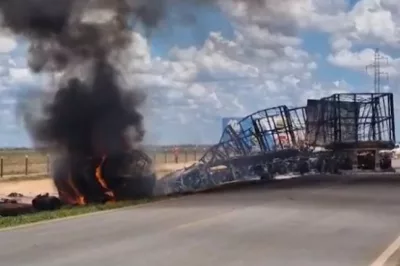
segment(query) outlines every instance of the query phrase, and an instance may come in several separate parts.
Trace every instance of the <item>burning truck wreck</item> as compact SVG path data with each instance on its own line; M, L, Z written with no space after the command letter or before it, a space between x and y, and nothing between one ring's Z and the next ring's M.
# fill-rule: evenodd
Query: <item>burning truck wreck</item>
M145 133L141 108L146 98L144 92L125 79L123 62L124 52L129 50L134 45L132 31L132 17L148 29L156 26L160 17L152 4L141 1L109 0L56 0L0 0L0 11L2 18L2 27L22 37L29 43L28 64L32 72L39 74L43 77L50 76L50 89L36 88L33 93L20 99L18 110L36 147L50 152L53 158L52 175L62 204L82 204L140 198L152 196L155 180L150 159L140 147ZM39 197L37 202L45 202L47 197Z
M92 203L126 200L150 197L153 195L153 190L156 180L154 173L151 170L151 161L145 153L138 150L131 150L133 151L97 158L85 158L75 157L71 159L65 158L59 158L54 161L54 182L58 192L61 202L72 205L82 205Z
M53 177L61 199L64 203L82 205L88 203L133 199L151 196L156 177L151 170L151 160L140 148L139 144L142 140L144 133L141 115L136 108L139 95L134 91L125 91L118 86L116 73L108 64L97 63L95 74L90 88L75 78L69 81L68 86L59 89L52 100L44 105L45 118L41 120L34 120L32 132L37 140L45 141L52 140L57 144L55 155L56 159L53 164Z
M395 132L393 94L389 93L346 93L336 94L320 99L309 99L305 107L291 108L284 106L279 106L258 111L242 119L235 125L228 125L223 132L219 143L211 147L197 163L185 169L172 173L164 178L164 193L169 194L188 192L194 192L233 182L258 179L267 180L316 174L331 175L345 173L356 173L368 171L393 172L390 154L380 151L393 149L395 142Z

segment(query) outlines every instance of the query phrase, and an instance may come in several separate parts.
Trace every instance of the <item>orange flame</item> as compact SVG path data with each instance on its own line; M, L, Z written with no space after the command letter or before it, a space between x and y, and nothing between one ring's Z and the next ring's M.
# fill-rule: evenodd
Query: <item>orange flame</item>
M100 184L106 191L105 194L111 198L111 201L113 201L115 200L115 196L112 190L109 189L103 177L102 170L102 166L106 158L105 154L102 158L101 163L96 167L95 172L95 176L97 180Z
M78 205L85 205L86 203L86 201L84 197L75 186L74 184L71 176L69 176L68 181L67 181L70 187L74 192L75 196L75 198L71 199L69 196L69 200L72 202L73 202ZM67 195L66 193L65 195Z

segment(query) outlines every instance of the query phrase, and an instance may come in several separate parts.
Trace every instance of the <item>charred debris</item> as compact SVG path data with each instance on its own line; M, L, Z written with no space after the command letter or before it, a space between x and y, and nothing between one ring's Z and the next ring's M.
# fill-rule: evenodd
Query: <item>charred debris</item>
M395 145L395 132L393 98L392 93L360 93L358 94L337 94L317 100L309 99L306 106L295 108L279 106L258 111L225 128L219 143L211 147L196 164L166 176L158 182L161 189L158 193L164 195L199 191L235 181L245 181L257 179L268 181L287 175L300 177L317 174L327 176L344 173L376 172L392 172L390 151ZM135 151L132 157L122 154L109 157L102 156L97 159L75 157L76 160L65 162L66 158L61 157L56 161L55 166L61 173L55 172L55 182L60 194L59 198L46 194L37 196L32 203L34 211L58 209L62 204L79 205L95 202L103 202L152 196L157 196L154 192L155 179L135 177L153 174L148 167L151 163L150 158L141 151ZM18 206L21 208L27 211L26 206ZM15 213L7 209L6 213ZM57 162L62 166L58 167Z

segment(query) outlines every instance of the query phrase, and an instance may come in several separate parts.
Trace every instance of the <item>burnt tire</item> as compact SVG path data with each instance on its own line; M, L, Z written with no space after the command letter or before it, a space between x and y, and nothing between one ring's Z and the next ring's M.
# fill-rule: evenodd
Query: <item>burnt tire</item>
M43 195L39 195L35 197L32 201L32 205L35 210L40 211L48 211L60 209L62 204L60 199L54 196L50 196L47 194Z

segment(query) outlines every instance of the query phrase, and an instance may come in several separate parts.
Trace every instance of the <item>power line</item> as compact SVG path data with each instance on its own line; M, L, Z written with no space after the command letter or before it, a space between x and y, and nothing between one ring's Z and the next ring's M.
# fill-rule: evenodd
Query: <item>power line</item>
M368 74L368 70L373 69L374 79L374 92L376 93L380 93L381 91L381 82L382 78L386 78L386 80L389 80L389 73L385 72L382 72L381 69L382 63L387 66L388 64L388 58L385 57L381 55L380 54L379 48L375 48L374 58L374 62L371 64L366 66L366 70Z

